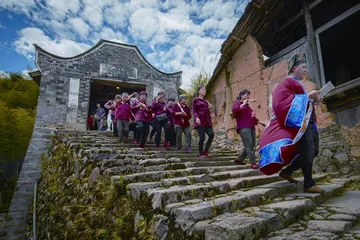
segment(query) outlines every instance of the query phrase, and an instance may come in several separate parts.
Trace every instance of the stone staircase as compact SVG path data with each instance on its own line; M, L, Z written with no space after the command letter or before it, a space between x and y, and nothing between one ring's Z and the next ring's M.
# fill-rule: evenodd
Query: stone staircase
M336 173L323 173L315 174L314 178L322 188L327 192L323 194L310 194L302 192L302 184L292 184L285 181L277 175L266 176L257 170L250 169L249 165L244 166L236 165L232 162L238 154L234 151L227 151L214 147L209 158L199 160L195 147L192 153L179 152L163 148L157 149L154 144L147 144L145 149L139 148L129 141L124 145L120 145L118 139L96 132L59 132L71 141L71 146L80 148L82 152L87 154L96 164L89 177L89 184L95 184L99 177L109 178L116 189L123 189L123 194L131 195L135 200L148 199L143 203L153 212L152 231L159 239L302 239L360 239L360 227L356 225L360 216L360 191L357 191L360 181L360 177L346 177L340 176ZM141 217L139 213L135 221L135 227ZM297 178L302 181L302 176Z

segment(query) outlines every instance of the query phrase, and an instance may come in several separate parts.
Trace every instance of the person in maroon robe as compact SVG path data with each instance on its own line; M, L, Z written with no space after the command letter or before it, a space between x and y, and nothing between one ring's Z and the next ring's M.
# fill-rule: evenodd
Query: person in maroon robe
M132 110L134 114L136 123L137 123L137 134L138 134L136 138L139 139L140 143L140 147L144 148L145 147L145 143L148 135L149 130L149 126L151 118L151 106L146 103L147 93L143 91L139 93L139 101L134 101L131 107Z
M312 171L313 159L317 156L319 149L319 142L315 112L313 105L314 100L319 98L319 91L315 90L308 93L301 81L306 76L306 59L304 53L299 53L292 56L288 64L288 76L276 86L272 93L273 115L269 125L265 130L260 141L259 152L260 157L259 166L260 171L268 175L273 174L279 171L285 166L288 166L280 172L280 176L292 183L298 183L298 181L291 176L294 171L301 169L304 176L304 192L315 193L323 193L324 190L318 187L312 177Z
M244 161L246 157L249 157L252 169L258 169L258 166L255 161L255 147L256 143L255 130L255 126L258 124L265 126L265 124L257 119L254 112L249 105L250 91L244 89L239 93L239 97L235 101L232 110L234 117L235 115L237 125L236 132L240 135L243 145L243 149L238 157L234 162L241 165L247 164Z
M194 119L194 127L197 131L199 136L199 158L205 158L209 156L209 150L214 137L214 132L212 126L211 116L210 113L210 108L213 106L205 99L206 91L205 86L199 86L197 89L197 97L194 98L192 104ZM204 149L205 134L209 135Z

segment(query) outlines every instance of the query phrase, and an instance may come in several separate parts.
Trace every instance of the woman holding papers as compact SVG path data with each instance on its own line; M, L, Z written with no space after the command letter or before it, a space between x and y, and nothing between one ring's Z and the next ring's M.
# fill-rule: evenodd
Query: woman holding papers
M312 171L313 159L317 156L319 149L319 142L318 133L316 125L316 117L313 105L313 101L319 97L319 91L315 90L308 93L301 81L306 76L306 59L304 53L299 53L292 56L288 63L288 76L276 86L272 93L273 112L274 112L269 125L265 130L260 142L259 151L260 158L259 165L259 170L268 175L273 174L281 170L284 166L289 165L280 172L280 176L292 183L298 183L298 181L291 176L294 171L301 169L304 176L304 192L315 193L321 193L325 191L314 184L315 182L312 177Z

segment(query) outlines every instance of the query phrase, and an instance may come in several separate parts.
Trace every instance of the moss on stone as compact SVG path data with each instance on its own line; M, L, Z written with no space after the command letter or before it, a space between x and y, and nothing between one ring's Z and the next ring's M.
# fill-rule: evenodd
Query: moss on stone
M80 161L86 154L79 145L72 145L61 136L54 136L52 147L50 151L50 157L43 156L42 167L43 171L39 183L38 192L37 213L38 217L37 226L39 239L134 239L150 239L153 234L150 229L152 223L153 215L150 199L146 195L141 195L140 199L136 200L126 194L126 185L123 174L121 175L118 184L111 183L110 179L101 177L97 179L90 187L89 182L89 176L93 169L96 168L96 163L92 161L88 154L89 161ZM137 211L139 211L146 221L144 231L134 232L134 219ZM83 177L73 171L78 168L78 173L85 171ZM80 165L75 168L75 164Z

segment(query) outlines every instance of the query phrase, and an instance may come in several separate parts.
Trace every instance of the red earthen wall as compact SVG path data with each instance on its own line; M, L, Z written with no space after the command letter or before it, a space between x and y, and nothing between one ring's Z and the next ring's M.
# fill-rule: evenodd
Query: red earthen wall
M234 119L230 117L232 106L234 101L242 89L248 89L251 93L251 99L257 99L257 102L250 104L256 115L261 121L268 121L271 115L271 93L275 86L287 76L287 61L280 62L270 67L266 68L263 58L263 53L261 47L252 36L248 36L245 43L238 48L233 55L232 62L225 67L215 80L208 95L209 101L214 101L213 96L215 93L216 109L216 116L214 120L214 132L226 132L226 137L235 140L239 139L235 131L236 124ZM316 108L319 127L325 127L335 123L333 114L326 111L326 106L320 103ZM302 81L308 91L315 89L315 84L307 79ZM263 127L257 125L256 130L258 136L262 133ZM226 72L231 72L227 81L226 77Z

